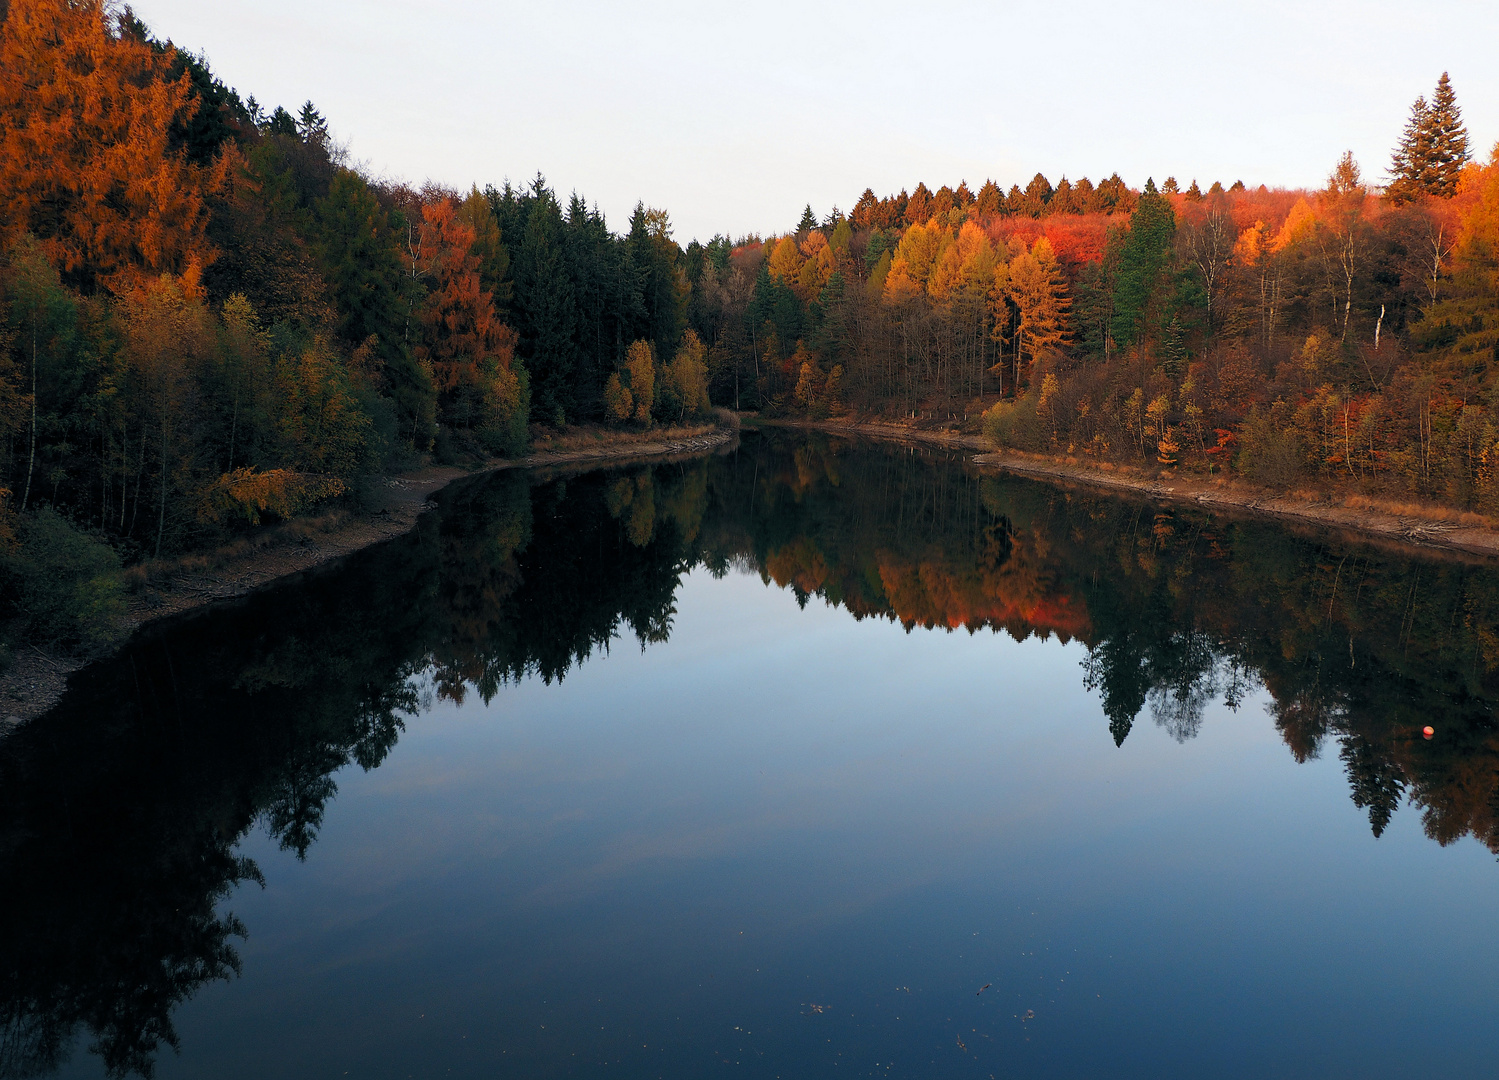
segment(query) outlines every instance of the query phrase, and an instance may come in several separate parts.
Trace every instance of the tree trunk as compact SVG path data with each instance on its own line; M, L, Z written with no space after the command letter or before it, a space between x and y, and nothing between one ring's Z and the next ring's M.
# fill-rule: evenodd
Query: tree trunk
M164 393L163 398L161 436L161 459L159 505L158 535L155 547L155 558L160 558L164 529L164 517L167 488L167 406Z
M37 358L38 353L35 327L33 324L33 351L30 428L30 446L26 481L21 508L23 512L28 505L34 467L37 433L37 369L38 365Z

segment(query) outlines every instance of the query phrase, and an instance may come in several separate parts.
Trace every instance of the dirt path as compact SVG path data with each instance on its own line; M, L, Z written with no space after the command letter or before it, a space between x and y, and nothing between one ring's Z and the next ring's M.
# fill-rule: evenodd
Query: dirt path
M1354 534L1362 539L1494 558L1499 556L1499 532L1485 524L1470 524L1434 516L1409 515L1347 505L1332 494L1322 498L1280 494L1242 482L1187 475L1160 478L1122 469L1086 465L1011 451L996 452L981 436L919 429L884 423L755 420L749 425L796 428L939 445L979 452L971 459L978 467L1146 496L1161 501L1196 504L1215 511L1273 517L1295 523Z
M190 559L180 573L131 597L122 629L125 635L154 620L220 600L241 596L274 581L331 561L410 531L436 492L456 479L512 468L561 468L699 455L734 441L737 432L724 429L690 429L582 440L542 450L523 459L494 459L472 469L435 466L376 480L362 515L344 517L331 527L315 530L295 522L281 528L269 542L236 555L214 557L211 568L194 569ZM88 659L53 654L28 644L18 649L10 669L0 677L0 738L12 727L45 712L61 697L68 675L86 665Z

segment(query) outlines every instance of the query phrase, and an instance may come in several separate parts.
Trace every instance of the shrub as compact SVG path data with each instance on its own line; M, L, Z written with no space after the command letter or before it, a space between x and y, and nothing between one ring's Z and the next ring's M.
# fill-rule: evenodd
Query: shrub
M1296 434L1274 414L1254 409L1245 419L1240 430L1239 440L1241 448L1235 463L1237 470L1269 488L1280 490L1290 489L1301 473L1302 453Z
M119 558L111 547L80 530L50 508L44 508L19 520L19 543L4 560L9 580L7 584L15 613L21 617L23 633L41 645L90 648L113 641L123 612L123 589Z
M1030 393L1015 402L1000 401L983 414L983 433L997 448L1012 448L1026 450L1040 450L1046 441L1045 426L1038 412L1038 401L1035 393Z

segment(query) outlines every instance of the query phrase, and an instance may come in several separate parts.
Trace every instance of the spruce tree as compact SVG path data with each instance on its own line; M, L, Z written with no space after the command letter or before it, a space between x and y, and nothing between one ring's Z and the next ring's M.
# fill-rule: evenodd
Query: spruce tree
M804 235L819 227L819 223L810 205L811 204L807 204L797 226L796 233Z
M1468 138L1448 75L1443 72L1429 105L1423 96L1415 101L1400 141L1392 157L1387 195L1396 202L1408 201L1424 196L1450 197L1455 194L1462 168L1471 157Z
M1137 343L1164 321L1161 317L1160 304L1168 275L1170 258L1175 235L1175 215L1169 200L1158 193L1152 179L1148 181L1131 216L1130 229L1122 248L1115 284L1115 303L1111 329L1112 337L1118 346L1125 347Z
M1390 170L1391 182L1386 189L1388 197L1397 202L1409 201L1425 193L1430 177L1429 108L1423 95L1412 104L1411 112L1400 141L1392 156Z
M1428 114L1432 177L1431 193L1448 199L1455 194L1459 177L1470 156L1468 135L1450 83L1448 73L1444 72L1438 82Z

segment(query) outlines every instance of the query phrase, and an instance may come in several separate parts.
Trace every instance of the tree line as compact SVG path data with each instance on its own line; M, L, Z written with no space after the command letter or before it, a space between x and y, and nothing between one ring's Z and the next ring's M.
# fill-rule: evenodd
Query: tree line
M75 614L109 607L104 579L121 563L174 555L350 492L365 477L423 460L518 454L536 429L584 423L636 426L692 420L716 405L815 418L849 411L942 420L1026 449L1244 474L1278 486L1312 480L1499 511L1499 439L1490 374L1499 337L1499 165L1474 163L1449 80L1415 103L1383 192L1371 189L1347 154L1318 192L1150 181L1137 191L1119 177L929 188L880 197L867 189L849 212L805 213L787 234L677 243L667 212L638 205L621 233L578 193L562 199L544 178L459 191L378 181L351 167L316 107L270 109L224 85L206 63L99 0L12 0L0 6L0 437L0 538L11 568L3 603L55 639L85 636ZM57 576L62 562L100 572Z
M847 216L836 210L820 222L809 206L796 229L783 236L689 248L693 325L708 344L712 394L763 409L815 416L847 411L934 419L984 431L1000 445L1082 457L1245 475L1272 486L1312 485L1439 502L1464 510L1499 513L1499 402L1493 377L1499 348L1499 153L1476 162L1451 83L1444 73L1431 96L1416 100L1381 189L1369 184L1351 153L1340 157L1320 190L1286 190L1148 180L1138 192L1117 179L1051 183L1042 175L1004 195L991 180L973 194L966 184L878 198L868 189Z
M270 109L224 85L205 61L156 36L129 11L95 0L14 0L0 5L0 491L0 548L7 560L0 604L44 640L77 641L109 621L110 576L123 563L178 555L269 519L285 519L349 492L365 477L420 462L519 454L528 445L531 424L684 422L707 414L705 349L686 326L688 286L666 213L639 206L621 235L577 194L564 203L544 181L463 191L376 181L350 165L315 106Z

